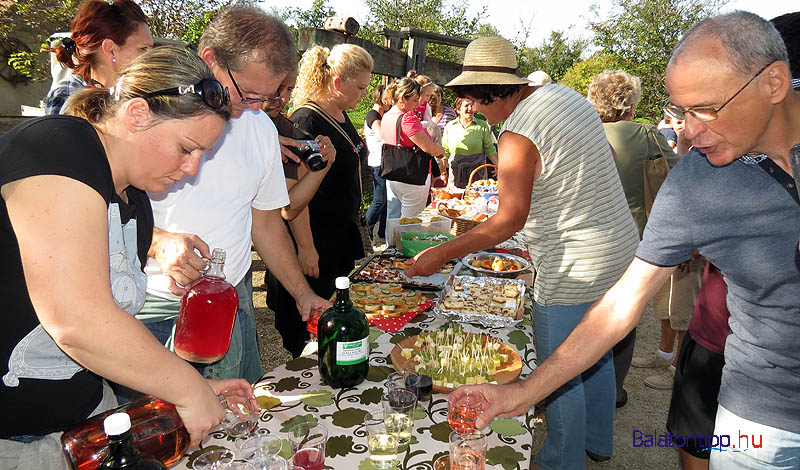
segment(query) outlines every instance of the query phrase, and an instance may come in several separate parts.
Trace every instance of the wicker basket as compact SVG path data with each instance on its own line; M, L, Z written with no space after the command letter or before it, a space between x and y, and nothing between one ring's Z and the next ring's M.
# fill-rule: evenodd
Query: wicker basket
M452 222L455 235L460 235L478 226L481 222L467 219L450 217L443 214L439 214L440 216L449 218ZM474 178L478 171L483 168L488 167L496 168L496 166L492 164L484 164L475 168L471 173L468 182L467 189L471 186Z
M488 167L495 168L496 170L496 165L486 163L488 164L484 164L477 167L471 172L466 189L470 188L473 182L474 178L478 171L479 171L484 168Z

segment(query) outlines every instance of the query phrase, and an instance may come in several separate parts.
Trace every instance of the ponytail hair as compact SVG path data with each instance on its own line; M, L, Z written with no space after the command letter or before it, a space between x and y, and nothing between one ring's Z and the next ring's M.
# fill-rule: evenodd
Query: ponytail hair
M84 88L70 96L65 104L63 113L83 118L94 124L101 123L114 116L126 101L136 98L140 98L147 94L181 86L194 85L205 79L214 79L212 72L199 56L185 49L168 46L163 46L153 49L133 60L121 73L120 78L112 89L90 87ZM206 114L216 114L226 120L230 117L230 108L226 105L219 109L213 109L205 103L201 97L193 92L180 95L161 95L146 98L154 119L160 120L189 118Z
M94 55L100 48L104 39L110 39L119 46L123 46L131 35L142 24L147 25L147 18L137 3L131 0L115 0L111 2L104 0L84 0L71 24L71 38L64 39L60 45L50 51L55 53L58 61L66 67L73 69L75 73L87 81L91 78L91 67L95 65Z
M431 78L428 76L416 73L416 70L413 69L408 71L406 76L414 80L420 85L420 90L428 86L435 85Z
M420 85L413 79L408 77L403 77L392 82L388 85L384 96L388 97L392 104L397 104L404 98L408 98L412 96L420 94L421 89Z
M330 86L334 77L338 77L345 80L352 78L364 71L371 72L374 64L373 60L367 51L360 47L352 44L339 44L330 49L320 46L315 46L305 52L300 61L297 84L293 94L293 104L297 107L310 101L314 101L329 94L331 90Z

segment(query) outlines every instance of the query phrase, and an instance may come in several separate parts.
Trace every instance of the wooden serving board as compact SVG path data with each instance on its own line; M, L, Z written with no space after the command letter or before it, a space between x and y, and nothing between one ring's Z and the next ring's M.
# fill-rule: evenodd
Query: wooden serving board
M501 342L499 352L508 355L508 359L498 367L495 375L495 379L498 384L505 384L513 382L519 377L522 367L522 361L519 355L515 350L505 343ZM410 348L418 351L420 348L414 346L417 340L417 335L407 338L395 345L390 354L391 360L396 370L401 370L403 365L409 360L402 357L401 352L403 348ZM447 394L455 389L434 385L432 390L436 393L443 393Z

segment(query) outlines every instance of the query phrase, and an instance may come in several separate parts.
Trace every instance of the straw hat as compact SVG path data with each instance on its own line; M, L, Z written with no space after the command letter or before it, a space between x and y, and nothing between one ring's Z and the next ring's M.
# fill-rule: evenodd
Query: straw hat
M447 87L463 85L526 85L530 82L525 78L518 75L518 65L515 52L511 42L501 37L483 37L470 42L466 50L461 74L446 84Z

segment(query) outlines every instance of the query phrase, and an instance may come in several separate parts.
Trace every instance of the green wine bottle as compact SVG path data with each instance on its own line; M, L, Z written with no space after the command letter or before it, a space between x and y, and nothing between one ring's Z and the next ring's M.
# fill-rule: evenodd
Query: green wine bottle
M318 359L320 375L324 383L334 388L353 387L364 381L369 369L369 326L365 315L361 311L354 307L349 297L349 289L350 283L348 277L338 277L335 281L337 292L333 308L329 309L320 317L318 325Z
M104 421L104 429L108 437L109 451L108 455L100 466L100 470L167 470L166 466L160 461L154 458L142 456L132 443L131 438L131 420L127 413L122 412L109 415Z

